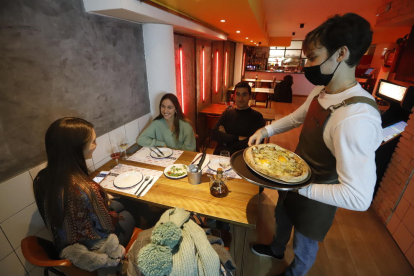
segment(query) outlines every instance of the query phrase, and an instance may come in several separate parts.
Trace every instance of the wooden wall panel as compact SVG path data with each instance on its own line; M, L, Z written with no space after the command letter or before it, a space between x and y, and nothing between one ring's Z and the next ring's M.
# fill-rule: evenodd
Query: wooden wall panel
M186 35L174 34L175 61L176 71L177 96L184 111L185 116L195 125L196 123L196 117L197 109L196 111L197 95L196 91L195 56L195 38ZM182 56L183 84L183 97L182 96L180 70L180 44L182 49ZM184 98L184 103L181 99Z
M212 84L212 57L211 59L212 51L212 41L200 39L196 39L196 60L197 62L196 67L197 85L196 83L197 91L197 110L198 112L205 107L211 104ZM199 115L197 114L197 133L199 137L199 141L202 142L208 137L209 131L206 125L206 119L205 115ZM203 50L204 48L204 102L203 99L203 60L202 56Z

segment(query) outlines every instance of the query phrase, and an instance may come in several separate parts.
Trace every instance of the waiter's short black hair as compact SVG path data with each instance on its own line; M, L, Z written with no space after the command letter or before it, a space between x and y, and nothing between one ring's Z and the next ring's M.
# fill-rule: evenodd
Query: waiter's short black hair
M305 54L314 48L323 46L327 49L329 56L330 56L342 46L347 46L351 55L346 62L350 67L356 66L371 44L372 40L372 35L373 33L369 22L357 14L352 13L348 13L342 16L336 15L330 18L315 29L307 34L302 47Z
M239 88L248 88L249 95L251 95L252 91L251 93L251 88L248 82L245 82L243 81L238 83L235 86L234 92L236 92L236 89Z

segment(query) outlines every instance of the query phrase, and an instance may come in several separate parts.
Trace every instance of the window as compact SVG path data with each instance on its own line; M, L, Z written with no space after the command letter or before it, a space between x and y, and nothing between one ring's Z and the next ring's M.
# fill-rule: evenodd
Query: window
M302 45L303 41L291 41L291 45L288 47L270 47L269 57L268 62L270 66L302 66L306 63L306 58L302 51Z

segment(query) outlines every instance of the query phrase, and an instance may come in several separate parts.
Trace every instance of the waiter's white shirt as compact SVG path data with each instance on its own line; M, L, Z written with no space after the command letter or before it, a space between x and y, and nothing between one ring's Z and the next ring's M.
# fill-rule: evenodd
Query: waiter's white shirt
M383 133L380 114L374 107L363 103L357 103L339 108L333 112L324 129L323 138L326 145L336 159L336 168L338 175L339 184L333 185L314 183L299 190L300 194L311 199L332 205L352 210L366 211L371 203L376 181L375 152L383 140ZM266 126L269 136L285 132L303 124L312 99L325 87L317 85L312 91L303 105L289 115ZM375 99L358 84L356 86L337 94L325 94L323 98L318 98L320 105L326 109L330 106L337 104L348 98L356 96L363 96L373 100Z

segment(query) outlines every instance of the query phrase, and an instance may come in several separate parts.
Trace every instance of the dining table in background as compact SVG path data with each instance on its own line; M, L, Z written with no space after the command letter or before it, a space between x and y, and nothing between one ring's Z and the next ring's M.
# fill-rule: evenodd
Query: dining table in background
M205 217L229 223L233 234L232 244L230 251L238 267L242 267L244 251L250 247L246 242L248 230L256 228L259 197L259 187L243 179L230 179L225 183L229 186L230 193L225 198L217 198L211 195L209 185L210 178L205 174L202 175L201 184L195 185L189 184L187 177L179 179L171 179L162 174L147 193L142 197L137 197L131 194L122 192L122 189L112 188L105 188L106 191L112 195L125 197L152 205L170 208L178 207ZM138 162L126 160L119 160L120 163L132 166L160 171L164 171L164 167ZM198 153L189 151L184 151L175 163L189 165L194 160ZM115 160L111 160L91 174L92 179L102 171L110 171L116 164Z
M242 81L249 82L254 82L255 84L255 88L261 88L263 82L264 83L270 84L270 88L274 89L276 84L280 83L280 81L278 80L274 80L258 79L254 79L244 78L246 79L242 79Z
M274 88L252 88L251 91L253 93L252 98L254 99L256 95L255 94L259 93L263 93L267 95L266 108L268 107L268 102L269 104L270 102L269 107L271 107L271 102L270 97L273 93L274 95ZM234 92L235 88L235 86L231 86L233 87L230 87L226 90L229 91Z
M221 116L221 115L225 110L228 106L227 106L223 104L210 104L199 111L199 113L217 116ZM259 112L263 115L264 120L269 123L274 120L275 120L275 116L276 114L274 109L268 108L261 108L253 107L251 108Z

